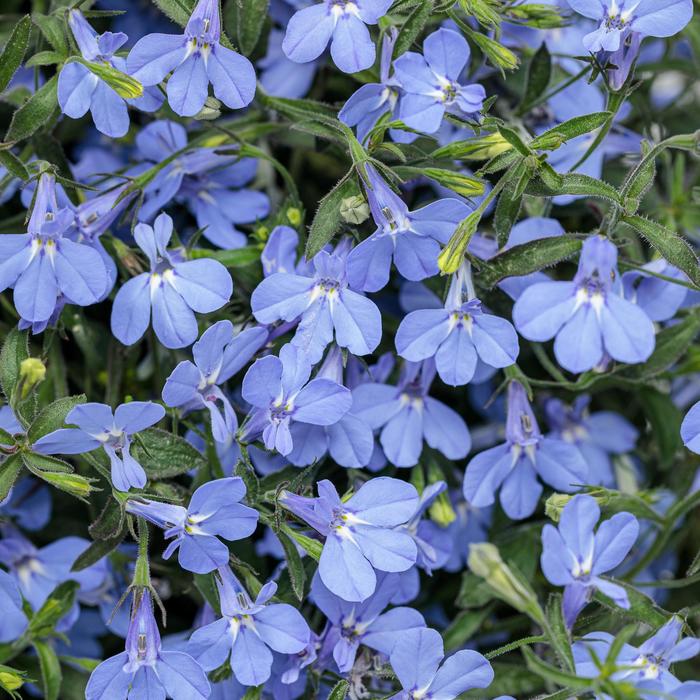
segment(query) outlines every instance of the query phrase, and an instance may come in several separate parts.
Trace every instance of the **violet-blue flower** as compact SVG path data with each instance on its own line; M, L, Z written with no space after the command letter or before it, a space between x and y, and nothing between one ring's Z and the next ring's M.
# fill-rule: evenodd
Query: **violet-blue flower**
M471 459L466 469L463 488L465 498L474 507L488 506L494 503L496 491L500 488L500 502L507 515L513 519L522 519L530 516L534 512L543 489L537 477L559 491L572 492L588 480L588 468L581 454L575 446L558 439L543 436L540 430L523 386L519 382L513 381L508 386L508 404L506 428L506 442L480 453Z
M27 628L28 620L23 610L21 593L14 578L7 572L0 570L0 609L2 609L2 616L0 616L0 643L10 643L19 638Z
M167 250L167 245L172 235L172 220L167 214L161 214L156 219L153 227L141 223L135 227L134 236L137 244L146 255L150 265L150 272L144 272L126 282L117 292L112 309L111 328L116 338L126 345L131 345L138 341L146 331L152 318L154 331L162 344L169 348L180 348L191 344L197 338L198 330L195 313L209 313L218 309L228 302L232 292L232 280L226 268L218 261L207 259L184 261L178 251Z
M618 606L627 609L630 605L626 590L621 586L601 577L601 575L614 569L623 561L636 541L639 531L639 523L634 516L626 512L619 512L601 524L595 533L594 529L600 518L600 508L592 496L580 494L573 497L562 510L558 528L546 523L542 531L542 546L541 565L545 577L555 586L564 586L562 609L567 626L572 628L581 610L586 606L596 589L613 600Z
M146 86L157 85L172 71L167 84L168 103L179 116L193 116L200 112L207 98L209 82L213 85L214 95L231 109L239 109L248 105L254 97L256 85L255 71L249 60L221 44L221 24L218 0L200 0L195 7L182 35L152 33L139 40L131 50L126 61L129 73Z
M689 289L684 285L687 281L686 275L661 257L646 264L639 269L626 271L622 276L622 284L625 298L631 301L641 308L652 321L663 322L671 320L684 303L688 295ZM656 276L660 275L678 281L678 284Z
M112 483L118 491L127 491L131 488L143 488L148 478L143 468L129 453L134 435L160 421L166 415L163 406L150 402L135 401L118 406L113 413L110 406L98 403L87 403L76 406L66 415L65 423L79 427L58 429L40 438L33 446L36 451L46 454L80 454L102 447L110 459Z
M681 437L686 448L695 453L700 455L700 401L691 407L685 416L681 425Z
M560 365L571 372L581 372L592 369L601 363L607 355L620 362L639 363L649 358L655 346L655 332L653 323L641 308L623 298L620 292L619 274L617 270L617 250L614 244L601 236L592 236L584 242L577 274L572 282L552 281L535 284L525 290L516 302L513 311L514 323L519 332L530 341L542 342L555 337L554 352Z
M268 602L276 593L277 583L269 582L263 586L253 602L246 590L227 566L219 569L217 580L222 617L193 632L187 647L188 651L207 671L216 669L223 664L230 655L231 668L238 682L246 686L257 686L267 681L270 676L273 659L273 651L286 654L295 654L304 650L309 642L311 632L307 623L297 609L288 604Z
M182 568L195 573L207 573L227 564L229 557L229 549L219 538L231 541L248 538L257 528L258 514L256 510L240 503L247 491L241 477L229 477L208 482L196 489L187 508L145 499L127 501L127 512L144 518L165 530L164 538L172 540L162 555L167 560L178 549L178 562Z
M319 497L304 497L283 490L279 502L288 510L307 523L326 539L320 559L318 571L322 581L331 592L348 602L362 602L375 592L378 571L394 573L408 570L416 561L417 549L413 539L406 533L395 530L396 526L406 523L418 505L418 494L412 485L401 480L388 477L378 477L366 482L348 499L342 502L332 483L326 479L317 483Z
M302 64L296 63L290 60L283 51L284 32L273 27L268 37L267 50L266 55L257 61L256 65L260 72L259 77L260 84L268 94L278 97L295 99L304 97L309 91L315 76L322 63L321 61L312 61Z
M235 335L231 321L225 320L211 325L192 347L194 362L188 360L180 362L167 379L162 394L163 400L167 406L180 408L183 413L206 408L210 413L213 438L219 443L226 443L235 433L238 427L238 420L229 400L219 386L240 370L266 342L268 334L264 328L253 327L242 330Z

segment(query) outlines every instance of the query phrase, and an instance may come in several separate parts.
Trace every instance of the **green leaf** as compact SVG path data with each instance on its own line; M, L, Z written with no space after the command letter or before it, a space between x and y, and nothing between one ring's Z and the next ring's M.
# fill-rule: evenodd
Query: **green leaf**
M592 680L579 677L573 673L562 671L539 658L528 646L522 646L521 651L525 659L527 668L545 680L564 686L579 689L585 689L591 686Z
M47 599L38 611L34 614L29 623L28 632L31 639L40 639L53 633L56 624L72 607L79 585L77 581L66 581L58 586Z
M494 672L494 679L487 691L489 697L494 697L502 695L510 695L516 698L524 699L533 697L544 689L544 683L540 677L530 671L521 664L498 662L492 664ZM486 697L483 690L474 690L460 696L460 700L464 698L473 698L477 700L482 700Z
M284 550L287 563L287 567L293 591L298 600L302 602L304 598L304 593L306 581L306 572L300 555L297 548L288 535L281 531L277 531L276 534L280 541Z
M571 639L563 616L562 605L562 596L558 592L550 595L546 607L547 629L547 634L559 660L560 664L567 672L574 672L574 661L571 648Z
M39 29L46 40L52 47L57 52L62 56L68 55L68 45L65 34L64 23L57 15L45 15L34 13L32 16L32 21Z
M34 473L52 472L57 473L71 473L74 471L72 466L67 462L54 456L41 454L41 453L24 450L20 453L26 467Z
M680 435L680 430L682 419L682 413L674 403L669 394L648 386L641 390L638 394L638 399L642 406L645 415L651 426L651 434L655 436L654 442L659 452L658 458L661 468L669 468L674 460L677 453L682 447L682 441Z
M553 265L571 257L580 251L582 243L579 239L566 235L547 239L542 239L515 246L489 260L479 273L477 281L486 288L494 287L499 281L509 277L526 275Z
M118 547L124 539L126 535L126 526L118 535L112 538L93 541L76 559L71 568L71 571L78 572L96 563L108 555Z
M590 132L602 126L607 122L611 115L611 112L603 111L575 117L559 124L555 127L542 133L534 139L530 144L531 148L536 149L553 150L557 148L563 143L579 136Z
M268 13L269 0L228 0L224 12L224 20L227 28L233 29L232 35L236 38L241 53L248 57L253 51L259 40L262 28Z
M657 250L667 261L684 272L695 285L700 287L700 267L698 259L692 248L680 235L656 222L643 217L634 215L635 216L622 216L621 220L633 228Z
M643 158L650 153L651 148L647 141L642 141L642 167L634 169L625 183L626 192L625 207L626 213L629 215L636 213L645 195L653 185L656 172L656 162L655 158L650 158L646 163Z
M421 168L409 166L397 166L392 169L400 177L406 177L410 178L419 176L423 176L433 180L443 186L464 197L475 197L484 194L485 188L484 182L472 176L459 172L442 168L430 167Z
M36 132L51 127L58 114L57 87L57 76L54 76L40 88L15 112L5 137L5 141L14 143L26 139Z
M196 3L196 0L153 0L153 2L167 17L180 26L184 27L188 22Z
M3 92L9 84L12 78L22 63L28 45L31 29L31 20L29 15L24 15L15 25L9 38L5 44L0 57L0 92Z
M29 428L27 434L30 444L34 443L40 438L64 426L67 414L75 407L86 402L86 396L82 394L80 395L64 397L57 400L42 409L36 417Z
M601 198L621 205L622 203L617 189L605 182L586 175L575 173L561 174L561 185L557 190L553 190L540 179L531 180L524 193L539 197L551 197L559 195L572 195Z
M623 587L627 593L630 604L629 609L624 609L617 606L599 591L594 594L594 599L604 605L616 614L625 618L646 624L655 629L661 627L673 617L673 613L666 611L656 604L650 597L636 589L633 585L618 579L614 579L615 584ZM606 579L609 577L601 577Z
M220 614L220 603L216 584L213 572L205 574L194 574L194 582L196 587L204 599L217 614Z
M191 470L197 470L207 465L201 453L182 437L157 428L151 428L139 433L132 446L132 455L142 466L150 479L164 479L179 475Z
M281 530L285 533L299 544L314 560L319 561L323 549L323 545L320 541L313 539L294 530L287 525L283 525Z
M360 194L360 189L352 174L348 173L320 202L309 231L305 254L308 261L328 244L340 229L343 223L340 211L342 201L347 198L356 196Z
M29 174L23 162L9 150L0 150L0 163L8 172L10 174L24 181L29 180Z
M40 665L42 680L42 686L45 700L58 700L62 682L62 677L60 663L53 646L46 642L36 640L33 644L38 656Z
M55 65L63 61L64 57L63 55L55 51L42 51L34 55L25 62L25 67Z
M445 648L446 651L462 648L475 634L479 630L486 619L492 612L492 607L487 605L478 610L466 610L460 611L448 627L442 634Z
M505 126L499 126L498 128L501 135L511 146L523 156L527 157L531 155L532 153L531 149L525 143L519 133L515 130Z
M0 464L0 501L3 501L7 496L10 490L14 484L23 466L23 462L20 453L15 453L5 458Z
M88 529L92 538L96 540L108 540L117 537L124 525L125 519L125 514L122 505L113 498L110 497L105 504L99 516L94 522L90 524Z
M542 95L548 87L551 76L551 58L545 41L541 45L533 56L528 66L528 70L525 91L522 100L522 104L525 108Z
M349 683L345 680L341 680L335 685L328 696L328 700L345 700L349 689Z
M188 254L190 259L214 259L226 266L231 268L242 267L259 262L261 253L259 248L252 246L248 246L242 248L227 250L191 249Z
M396 58L405 52L409 50L420 34L431 16L433 9L433 0L426 0L417 4L410 13L402 25L394 48L393 57Z
M14 404L15 398L15 393L20 377L20 368L21 362L29 357L28 340L28 333L13 328L7 335L0 354L0 384L7 400L8 404Z
M508 179L498 199L494 217L494 228L496 232L499 246L505 245L510 234L511 230L519 215L522 203L522 194L518 194L519 184L521 178L527 169L525 163L521 161L518 167L514 168L511 175L503 175Z

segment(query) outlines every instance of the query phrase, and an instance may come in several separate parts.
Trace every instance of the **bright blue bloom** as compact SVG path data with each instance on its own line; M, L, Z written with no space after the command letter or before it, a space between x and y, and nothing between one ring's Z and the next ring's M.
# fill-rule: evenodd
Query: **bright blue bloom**
M529 517L534 512L543 489L537 477L558 491L571 492L588 481L588 468L581 454L575 446L561 440L543 436L540 430L524 389L520 383L513 381L508 386L508 409L506 427L506 442L480 453L471 459L466 469L463 488L465 498L472 506L482 507L494 504L496 491L502 486L500 493L500 502L507 515L514 520Z
M240 503L247 491L241 477L231 477L208 482L196 489L187 508L145 499L127 501L127 512L144 518L165 530L164 536L171 541L162 556L167 560L178 549L178 562L182 568L195 573L207 573L227 564L229 557L229 550L219 537L228 541L234 541L248 537L257 529L258 511Z
M321 61L312 61L302 64L295 63L287 58L282 46L285 33L273 27L268 37L267 52L265 56L257 61L257 66L260 71L259 80L266 93L274 96L294 99L304 97L308 92L312 84L317 71L321 65Z
M434 357L438 374L445 383L454 386L466 384L472 380L479 360L495 368L508 367L516 361L519 351L517 333L509 321L483 312L481 303L474 295L471 271L463 265L458 274L453 277L444 308L438 310L424 309L411 312L402 321L396 334L396 347L399 355L414 363ZM466 301L463 294L465 286L468 292Z
M395 79L403 91L400 99L398 116L405 125L420 132L432 134L440 128L446 111L462 117L475 117L481 111L486 95L485 89L479 84L461 84L460 77L470 58L470 47L462 35L450 29L442 28L429 35L423 43L423 55L409 51L398 57L394 62Z
M299 236L293 228L283 225L278 225L271 231L261 254L261 263L265 278L275 273L293 273L303 276L312 276L314 272L313 260L307 261L304 255L298 256L297 251L299 244Z
M562 608L567 627L572 628L580 612L587 605L596 589L610 598L619 606L626 609L630 607L627 593L623 587L605 579L601 575L614 569L623 561L636 541L639 531L639 523L634 516L626 512L619 512L601 524L594 534L594 529L600 518L600 508L592 496L580 494L571 499L562 511L558 528L546 523L542 531L543 550L540 561L544 575L555 586L564 586Z
M150 34L139 40L129 53L126 63L130 74L145 86L157 85L172 71L167 84L168 103L179 116L194 116L200 112L208 96L208 86L211 81L216 98L232 109L239 109L248 105L254 97L256 86L255 70L249 60L220 43L221 27L218 0L199 0L188 22L183 35L159 34Z
M353 391L353 412L368 423L375 430L381 429L380 442L386 456L393 465L400 467L410 467L417 464L423 449L424 440L431 447L440 451L450 460L463 459L468 453L471 446L469 431L462 417L455 410L427 395L436 373L435 363L430 359L420 363L405 362L397 386L371 382L362 384Z
M347 262L347 271L349 283L353 288L371 292L380 290L388 283L392 259L400 274L408 280L419 281L439 273L437 261L441 250L441 244L446 244L459 223L470 214L469 206L456 199L443 199L411 212L403 201L386 183L370 164L365 169L368 183L365 187L368 201L377 229L370 237L363 241L350 252Z
M210 412L212 432L215 442L226 443L238 429L237 417L229 400L219 387L241 369L266 342L268 334L264 328L254 327L244 329L234 336L234 329L230 321L218 321L206 330L192 348L194 363L188 360L179 363L167 379L162 394L163 400L167 406L180 408L183 413L205 408Z
M20 637L26 629L28 622L27 618L22 608L22 598L15 579L5 571L0 570L0 609L2 609L2 616L0 616L0 643L11 643Z
M553 350L560 365L571 372L579 373L592 369L605 361L608 356L620 362L639 363L648 359L655 347L655 332L653 323L642 309L621 296L617 260L617 250L614 244L601 236L593 236L586 239L581 254L578 271L572 282L554 281L535 284L525 290L516 302L513 311L514 323L520 334L531 341L542 342L556 337Z
M51 491L47 485L37 479L27 477L17 480L4 501L0 502L0 512L4 515L14 518L17 524L25 530L33 531L43 529L50 520L52 509Z
M435 630L427 628L405 632L396 643L390 655L390 663L399 680L403 690L392 696L392 700L411 700L415 698L431 698L435 700L453 700L468 690L488 687L493 679L494 673L488 661L478 652L470 650L458 651L443 662L445 654L441 635Z
M558 399L548 399L544 406L552 436L574 445L578 448L589 468L589 483L603 485L610 488L615 486L616 481L610 456L631 452L635 447L639 434L635 427L622 416L611 411L588 412L590 396L578 396L570 408Z
M296 422L327 427L336 423L350 410L352 399L350 391L334 381L324 378L316 378L310 381L311 365L302 350L288 343L280 349L279 357L268 356L256 361L243 378L242 397L254 407L242 429L242 440L251 441L261 436L266 448L270 450L274 449L282 455L288 455L294 446L290 428Z
M246 686L257 686L267 681L270 676L273 659L272 651L288 654L295 654L304 650L309 642L311 633L308 625L298 610L287 604L269 604L270 599L276 594L277 583L269 582L263 586L254 602L228 566L218 569L217 584L223 617L195 631L192 635L187 647L189 653L208 671L216 669L224 663L230 655L231 667L238 682Z
M631 301L641 308L652 321L663 322L671 320L683 305L688 295L689 289L681 284L676 284L657 277L654 273L675 279L682 283L687 283L687 276L664 259L660 258L644 265L642 269L626 271L622 276L622 285L625 298Z
M161 169L145 189L145 201L138 214L140 221L149 222L174 199L186 206L195 218L203 236L213 244L225 249L239 248L247 244L247 236L235 227L239 224L248 224L265 217L270 211L270 202L265 194L243 187L256 176L257 160L219 154L216 148L195 148L187 150L187 132L183 126L172 121L162 120L151 123L141 130L136 138L137 149L143 160L139 169L144 169L184 150Z
M64 114L72 118L80 118L90 111L98 131L112 138L124 136L130 127L127 103L149 112L157 110L163 102L163 96L157 88L147 88L140 98L125 100L103 79L81 62L70 61L65 63L59 74L57 90L58 101ZM125 59L114 55L127 40L126 34L108 32L98 35L79 10L71 9L68 13L68 23L84 61L99 67L106 65L121 72L126 73Z
M681 437L686 448L695 453L700 454L700 401L692 406L684 418L681 427Z
M468 558L470 543L488 542L488 530L491 523L492 508L477 509L471 506L463 500L460 493L458 498L455 493L451 493L451 499L455 515L455 520L447 526L447 531L452 541L452 545L450 555L443 568L449 572L461 572L466 566Z
M319 57L332 39L330 51L333 61L340 70L347 73L353 73L370 68L375 60L375 48L366 24L377 24L380 18L384 16L392 4L392 0L323 0L322 3L303 8L293 15L288 24L282 47L288 58L297 63L306 63Z
M361 603L345 601L332 593L323 583L320 576L315 574L311 588L311 600L327 616L329 626L325 632L320 656L322 663L325 658L333 658L341 674L345 674L352 669L360 644L388 656L395 644L406 631L427 626L423 617L417 610L405 607L398 607L384 612L398 589L399 579L397 574L378 575L376 590L372 595Z
M78 405L67 414L65 421L69 425L73 424L79 427L59 429L40 438L33 446L36 451L46 454L80 454L102 447L109 457L111 465L111 477L114 487L121 491L127 491L132 487L142 489L146 484L147 476L143 468L130 454L130 448L135 434L152 426L161 420L165 414L163 406L150 402L135 401L118 406L113 413L110 406L98 403L89 403Z
M305 353L312 364L320 360L327 345L334 340L341 348L346 348L355 355L367 355L375 350L381 338L381 315L376 305L362 294L354 291L349 284L346 269L347 246L341 243L333 254L321 250L313 259L314 269L312 275L304 276L287 272L277 272L263 279L251 295L251 307L255 317L260 323L269 324L279 320L289 322L299 319L299 324L291 343Z
M86 690L86 700L102 700L106 698L113 700L162 700L167 696L175 700L204 700L210 696L210 686L202 667L189 655L179 651L166 651L161 648L161 639L153 612L151 597L149 592L140 589L134 596L132 616L126 641L126 650L104 661L95 668L90 677Z
M150 265L150 272L144 272L126 282L117 292L112 309L111 326L113 335L125 345L133 345L144 335L152 318L154 331L162 344L168 348L178 348L188 346L197 338L198 330L195 313L210 313L220 308L229 301L232 291L232 281L229 273L221 263L212 259L183 260L179 251L168 250L167 246L172 234L172 220L167 214L161 214L156 219L153 227L141 223L135 227L134 236L137 244L146 255Z
M412 484L389 477L378 477L365 482L355 494L342 502L334 486L328 479L318 482L318 498L302 497L283 490L279 503L326 538L318 568L319 577L331 592L349 602L363 602L374 593L377 583L377 571L396 573L409 569L416 562L417 548L409 534L393 529L406 523L418 506L418 494Z
M0 292L10 287L14 289L14 301L17 311L24 320L30 323L49 321L60 301L85 306L96 303L102 298L109 285L109 276L99 253L89 246L69 240L66 235L73 218L71 211L66 208L59 208L56 196L55 178L44 172L39 178L34 207L25 234L6 234L0 237Z

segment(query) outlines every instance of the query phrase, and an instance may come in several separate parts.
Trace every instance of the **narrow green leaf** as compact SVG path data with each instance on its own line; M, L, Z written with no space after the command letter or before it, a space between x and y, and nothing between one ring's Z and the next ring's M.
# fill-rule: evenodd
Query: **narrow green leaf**
M108 540L117 537L123 527L125 519L124 511L122 507L115 499L110 497L105 504L99 516L88 528L91 537L96 540Z
M240 267L244 267L259 262L261 252L259 248L252 246L243 247L243 248L227 250L192 249L189 253L189 258L194 259L206 258L216 260L225 266L233 268Z
M24 181L29 180L29 173L21 160L9 150L0 150L0 163L8 172L10 174Z
M680 435L680 430L682 419L682 413L674 403L669 394L648 386L641 390L638 394L638 399L649 422L655 439L655 446L658 450L657 459L661 468L668 468L673 462L677 453L682 447L682 441Z
M624 588L627 593L630 604L629 609L620 608L601 593L595 592L594 599L603 604L616 614L625 618L646 624L655 629L661 627L673 617L673 613L666 611L656 604L650 597L636 589L633 585L615 578L614 583Z
M57 15L43 15L35 12L32 16L32 21L39 29L43 36L56 52L63 56L68 55L68 45L64 28L64 23Z
M6 142L16 142L26 139L36 132L50 127L58 113L57 88L57 75L53 77L34 93L14 114L5 138Z
M513 129L505 126L499 126L499 132L504 139L523 156L530 156L532 153L531 149L525 143L519 133Z
M575 173L569 173L561 175L562 180L561 185L557 190L553 190L545 185L540 178L531 180L526 189L526 194L541 197L551 197L559 195L570 195L594 197L610 201L620 205L622 204L619 194L615 187L605 182L586 175Z
M563 143L579 136L590 132L601 127L611 116L610 112L605 111L593 113L572 118L544 132L535 138L529 145L534 149L553 150L559 147Z
M460 611L452 622L442 634L446 651L462 648L475 634L492 611L492 607L487 605L478 610L466 610Z
M417 4L410 13L402 25L394 48L393 57L396 58L405 52L411 49L413 44L421 33L430 18L433 11L433 0L426 0Z
M157 428L150 428L138 434L132 446L132 455L142 466L150 479L161 479L170 478L206 466L206 462L201 453L182 437Z
M562 603L562 596L558 592L550 595L546 606L547 628L547 633L561 665L568 672L573 672L575 667L571 647L571 639L563 616Z
M38 611L34 614L29 623L28 630L31 639L40 639L49 635L53 632L56 624L72 607L79 585L76 581L67 581L57 586Z
M328 696L328 700L345 700L349 689L349 683L345 680L341 680L335 685Z
M54 65L58 64L63 60L64 56L56 51L42 51L34 55L24 63L26 67Z
M527 646L523 646L521 650L526 662L527 668L544 679L560 685L578 689L585 689L591 686L592 680L578 677L577 675L563 671L549 664L541 659Z
M294 530L287 525L283 525L282 530L300 545L311 557L317 561L319 561L323 549L323 545L320 541L313 539Z
M499 196L494 216L494 228L496 232L499 245L500 248L506 244L513 226L517 220L522 204L522 193L518 194L519 185L523 175L527 170L527 166L522 160L518 167L514 168L511 174L505 174L508 180Z
M180 26L184 27L188 22L196 3L196 0L153 0L153 2L167 17Z
M288 535L281 531L276 532L284 550L287 563L287 568L294 593L299 601L303 601L306 579L306 572L300 555L294 542L290 539Z
M248 56L252 53L257 44L268 12L269 0L228 0L225 6L224 15L225 25L237 42L241 53Z
M200 593L204 599L217 614L220 614L220 604L217 587L215 582L214 573L212 572L205 574L194 574L194 583Z
M16 453L5 458L0 464L0 501L3 501L7 496L10 490L14 484L23 466L23 462L20 454Z
M45 700L58 700L62 682L62 677L60 663L53 646L46 642L36 640L33 644L38 656L40 665L42 680L42 685Z
M31 29L31 20L29 15L24 15L15 25L9 38L5 44L0 57L0 92L4 91L21 65L28 45Z
M20 378L20 368L21 362L29 357L28 342L28 333L13 328L7 335L0 354L0 384L4 393L8 403L13 404L15 392Z
M64 426L67 414L75 407L86 402L86 396L82 393L81 395L71 396L60 398L42 409L36 417L27 431L28 439L31 444L35 443L38 439Z
M33 472L43 472L72 473L74 468L67 462L54 456L41 454L37 452L25 451L20 452L26 467Z
M525 90L522 101L522 105L526 107L533 102L543 94L549 85L551 74L551 57L547 47L546 42L542 42L539 48L532 58L528 66L528 70Z

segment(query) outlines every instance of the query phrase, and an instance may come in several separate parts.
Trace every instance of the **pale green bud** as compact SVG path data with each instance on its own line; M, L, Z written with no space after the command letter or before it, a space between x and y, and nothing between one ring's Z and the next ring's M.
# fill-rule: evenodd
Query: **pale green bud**
M45 379L46 371L46 367L40 359L31 357L24 360L20 363L20 383L22 388L21 393L22 399L26 398L31 390Z
M370 212L369 206L363 196L358 194L342 199L340 206L340 216L346 223L358 225L362 223L369 218Z

